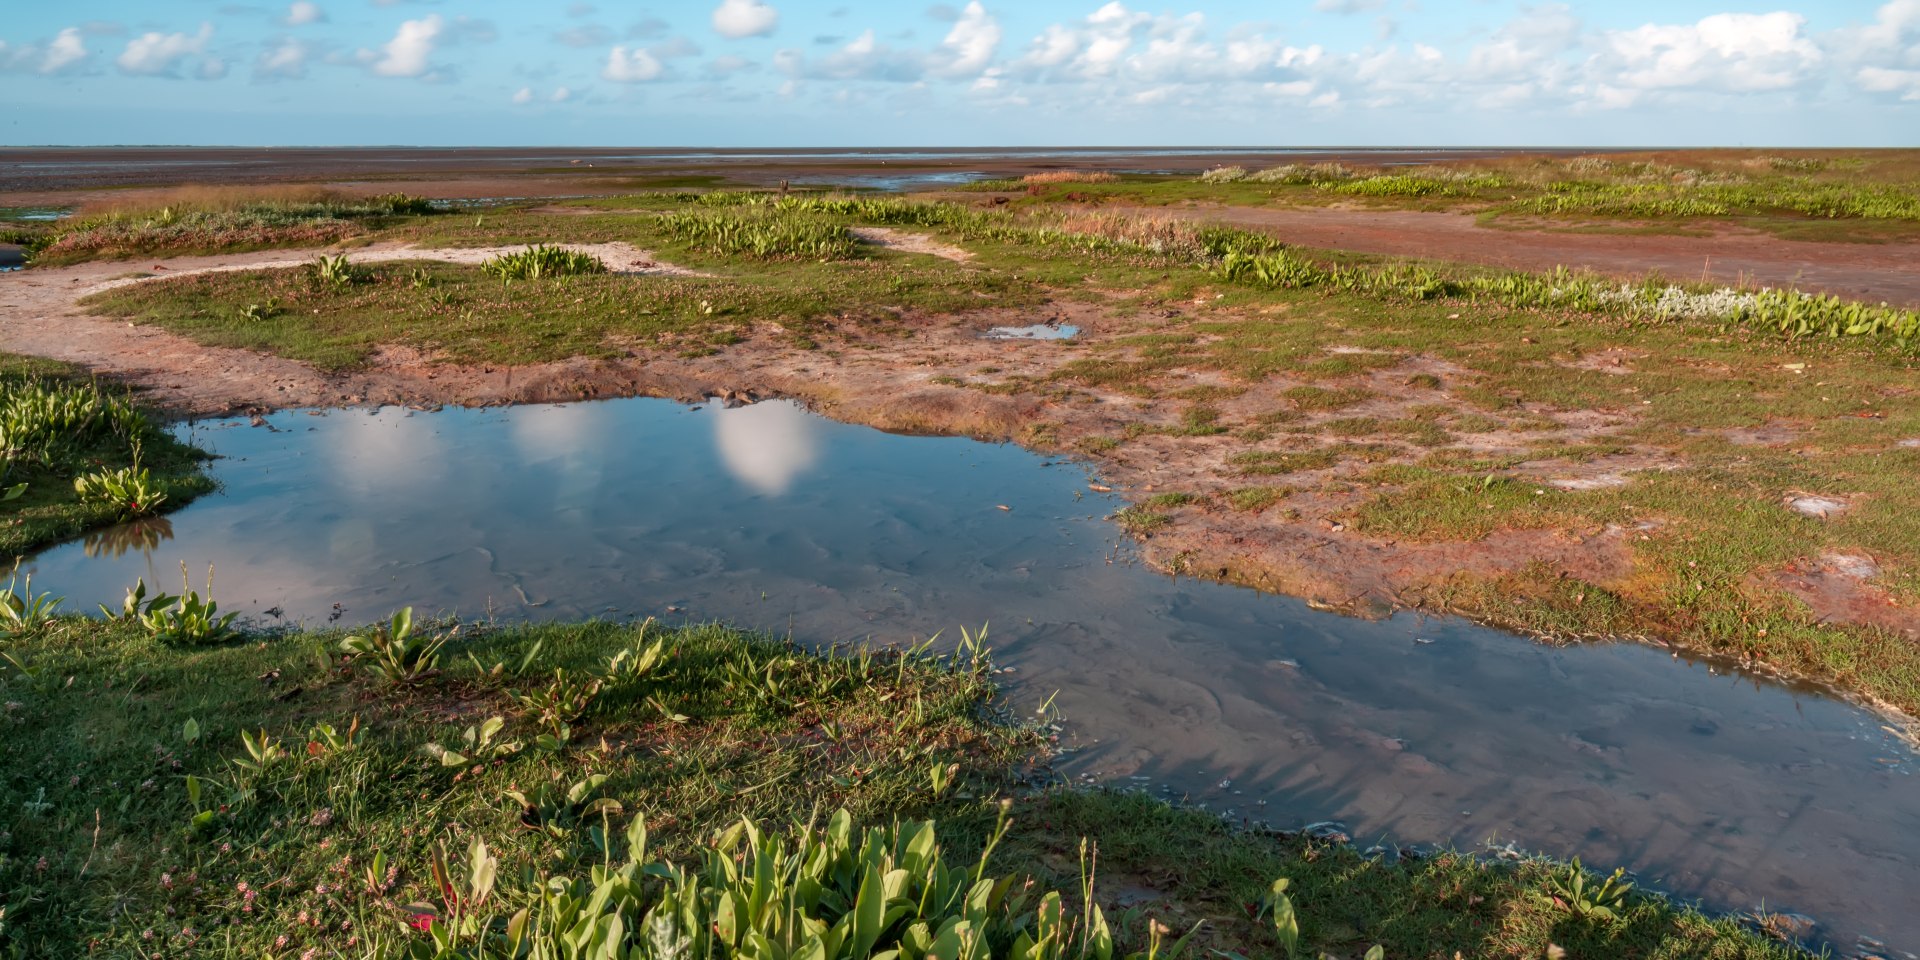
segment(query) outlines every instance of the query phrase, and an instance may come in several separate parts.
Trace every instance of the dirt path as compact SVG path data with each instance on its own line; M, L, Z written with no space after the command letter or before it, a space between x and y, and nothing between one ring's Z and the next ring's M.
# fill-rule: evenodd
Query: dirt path
M214 416L287 407L364 404L481 403L574 398L537 392L554 389L552 376L519 377L502 370L493 389L452 376L446 384L433 366L406 361L407 351L391 351L385 362L353 374L325 374L303 363L252 351L204 346L163 330L91 316L76 303L89 294L155 278L254 269L294 267L310 263L324 250L283 250L161 260L97 262L0 274L0 348L72 362L142 390L157 407L184 416ZM474 263L524 246L444 249L421 249L397 245L374 245L345 253L353 263L428 260ZM567 246L601 257L616 273L689 275L688 270L654 260L647 252L623 243Z
M1317 208L1193 207L1128 208L1128 212L1208 220L1263 230L1299 246L1478 263L1537 272L1563 266L1622 276L1639 276L1656 272L1676 280L1703 280L1729 285L1742 283L1820 291L1872 302L1920 306L1920 243L1855 244L1792 241L1757 233L1723 233L1710 237L1609 234L1483 227L1468 213Z

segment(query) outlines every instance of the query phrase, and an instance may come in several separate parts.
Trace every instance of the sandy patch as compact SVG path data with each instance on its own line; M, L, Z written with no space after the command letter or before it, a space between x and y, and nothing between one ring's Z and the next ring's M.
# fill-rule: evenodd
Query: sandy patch
M928 235L911 233L881 227L856 227L849 230L861 242L896 251L929 255L961 263L971 260L974 255L967 250L937 241Z
M82 297L150 280L216 273L299 267L312 264L323 252L313 251L292 255L282 251L270 251L253 258L241 254L235 262L223 262L200 266L170 267L160 264L158 271L146 276L119 277L86 287L78 294ZM409 246L379 245L341 252L350 262L361 264L384 262L427 260L460 264L477 264L494 257L527 249L527 245L518 245L465 248L425 248ZM554 244L560 248L593 255L606 263L611 272L624 275L654 275L699 276L695 271L655 260L650 253L625 243L612 242L597 244Z

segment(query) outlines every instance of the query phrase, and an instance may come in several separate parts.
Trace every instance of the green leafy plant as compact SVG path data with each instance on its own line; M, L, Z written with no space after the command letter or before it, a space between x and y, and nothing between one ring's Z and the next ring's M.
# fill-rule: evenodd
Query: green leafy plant
M52 620L64 599L47 592L34 592L31 574L20 579L17 569L4 587L0 587L0 637L15 636L36 631Z
M123 615L135 616L150 635L161 643L176 646L197 646L224 642L241 634L232 625L239 615L233 612L220 614L213 596L213 569L210 564L207 579L207 593L205 597L192 590L184 562L182 566L183 594L177 597L164 594L142 601L145 589L142 581L137 581L123 608Z
M235 766L246 773L257 775L289 757L288 753L282 745L263 730L252 733L242 730L241 735L245 755L232 761Z
M622 805L616 798L592 796L609 780L605 774L593 774L579 781L564 785L558 780L550 780L540 785L531 795L515 790L508 790L505 795L519 806L521 825L557 838L569 836L583 822L590 818L617 815L624 811Z
M570 724L584 714L598 695L603 685L602 678L573 675L562 669L556 668L549 683L529 693L514 695L515 700L527 710L534 722L564 742L570 729Z
M311 728L307 737L306 750L309 757L322 758L352 751L357 746L360 729L360 719L356 716L344 731L337 730L332 724L322 722L316 724Z
M1633 882L1624 879L1624 869L1617 869L1607 876L1590 875L1577 859L1548 879L1545 892L1538 895L1556 907L1583 919L1611 922L1617 919L1633 890Z
M98 605L103 616L110 619L121 618L136 618L153 609L173 602L178 598L162 593L148 597L143 578L138 578L134 587L128 589L120 610L116 612L103 604Z
M1282 877L1275 880L1267 893L1263 907L1274 928L1276 939L1286 956L1292 956L1297 952L1300 938L1298 918L1294 905L1286 892L1290 885L1290 879Z
M453 748L435 743L423 745L423 751L436 758L443 767L458 767L503 758L519 752L523 746L518 742L502 740L499 735L505 726L505 719L497 716L466 728Z
M603 261L590 253L541 244L528 247L525 251L496 256L480 264L483 271L504 281L523 280L538 280L546 277L606 273L608 269Z
M136 518L154 513L167 498L164 486L153 479L149 470L136 465L114 469L102 469L81 475L74 480L74 490L83 503L98 503L113 506L120 518Z
M481 677L488 681L498 681L510 676L515 677L524 676L539 659L544 647L544 640L537 640L525 648L518 659L510 666L506 660L495 661L490 667L482 665L472 652L468 652L467 658Z
M266 321L277 315L280 310L278 302L269 298L265 303L249 303L241 310L241 319L250 322L257 323Z
M637 816L625 829L626 862L595 867L590 877L536 876L530 890L509 897L527 905L505 917L486 910L500 872L485 844L475 839L464 871L439 863L433 871L445 904L409 906L427 927L424 939L386 944L378 955L389 960L474 960L523 957L703 958L810 958L814 960L1098 960L1172 960L1183 952L1198 928L1168 945L1162 926L1133 913L1139 932L1109 923L1092 898L1092 870L1083 850L1082 903L1069 913L1060 893L986 874L987 861L1005 830L1004 818L975 864L948 864L931 820L858 831L844 809L827 821L781 834L743 820L703 849L699 866L687 868L647 859L647 827ZM591 778L567 790L569 810L586 798L570 796Z
M350 286L364 279L364 271L349 261L345 254L337 255L321 255L313 265L315 279L325 285L340 287Z
M743 211L713 212L702 211L667 214L659 222L671 234L707 252L775 260L846 260L859 254L859 243L845 226L813 215L801 202L751 207Z
M412 607L406 607L396 612L388 623L377 625L373 630L345 638L340 645L341 651L356 659L364 658L379 675L394 684L408 684L416 682L436 671L442 650L458 633L458 627L424 636L415 636Z

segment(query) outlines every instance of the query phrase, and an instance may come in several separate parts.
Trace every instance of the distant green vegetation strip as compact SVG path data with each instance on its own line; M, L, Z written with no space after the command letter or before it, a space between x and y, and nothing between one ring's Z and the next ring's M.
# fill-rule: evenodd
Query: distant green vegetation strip
M179 506L212 488L212 481L200 471L201 454L163 429L123 391L93 382L65 364L0 353L0 555L16 557L39 546L111 524L147 517Z
M308 189L268 190L189 188L148 203L81 214L25 235L37 260L51 263L160 254L206 253L294 246L322 246L355 237L393 219L434 213L431 202L401 193L355 199Z
M1039 731L1000 723L984 650L812 653L770 638L715 626L570 624L480 630L402 617L349 635L290 631L210 644L170 640L143 617L52 617L0 636L0 693L8 703L0 746L0 956L425 958L638 957L992 958L1290 956L1548 956L1785 958L1797 955L1732 921L1708 919L1610 879L1551 862L1489 863L1446 851L1392 865L1330 840L1237 832L1209 814L1178 811L1136 794L1028 790L1013 773L1040 745Z

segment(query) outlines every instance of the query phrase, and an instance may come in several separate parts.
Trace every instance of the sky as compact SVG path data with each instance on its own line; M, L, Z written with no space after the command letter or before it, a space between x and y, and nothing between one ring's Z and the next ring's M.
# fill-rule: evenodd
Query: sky
M1911 146L1920 140L1920 0L1622 0L1574 3L1491 0L918 0L555 0L304 0L253 4L204 0L84 0L45 4L15 1L0 16L0 144L782 146L1262 145Z

